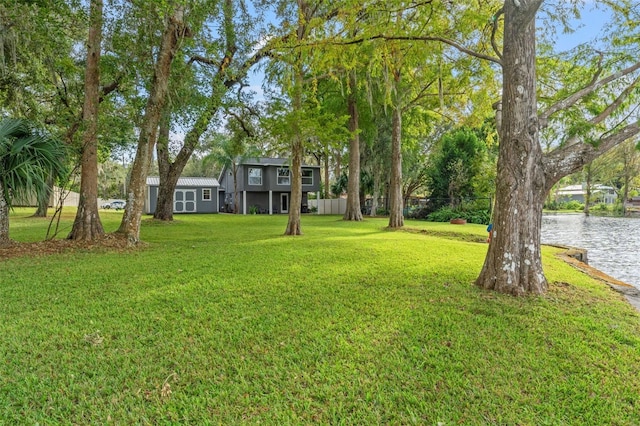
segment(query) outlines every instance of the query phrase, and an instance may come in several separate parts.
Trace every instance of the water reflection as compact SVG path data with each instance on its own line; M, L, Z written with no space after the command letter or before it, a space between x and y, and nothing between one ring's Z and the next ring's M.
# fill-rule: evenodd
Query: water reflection
M568 245L588 249L588 260L590 265L616 278L640 288L640 268L638 264L638 255L640 251L640 218L618 218L563 214L544 214L542 220L542 243Z

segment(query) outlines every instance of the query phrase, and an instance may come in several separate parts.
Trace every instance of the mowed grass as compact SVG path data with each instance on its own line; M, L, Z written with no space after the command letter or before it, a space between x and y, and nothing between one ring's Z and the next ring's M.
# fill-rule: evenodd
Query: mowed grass
M287 216L186 215L169 224L143 221L144 249L121 252L97 250L0 260L0 424L366 424L475 425L640 424L640 317L621 296L556 259L551 248L544 250L545 269L552 284L547 296L512 298L473 287L486 251L484 226L407 222L412 232L385 230L386 219L368 219L361 223L343 222L339 217L303 216L303 237L283 237ZM32 211L18 210L11 218L12 238L23 241L42 240L48 222L27 217ZM122 213L101 213L106 231L116 230ZM74 213L67 211L61 225L67 234Z

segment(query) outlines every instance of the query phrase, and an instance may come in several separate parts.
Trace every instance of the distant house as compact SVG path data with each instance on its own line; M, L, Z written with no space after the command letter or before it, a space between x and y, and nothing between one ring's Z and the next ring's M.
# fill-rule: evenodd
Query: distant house
M577 201L581 203L585 203L586 193L586 185L582 184L580 185L570 185L559 189L556 193L556 198L558 202ZM614 204L617 199L617 193L615 188L608 186L597 184L591 186L591 203L599 203Z
M178 179L174 194L174 202L173 213L217 213L219 209L218 199L219 185L218 180L214 178L194 177L182 177ZM156 209L160 179L156 176L147 177L147 186L144 210L146 214L153 214Z
M236 164L236 170L237 182L234 182L234 175L232 167L225 167L222 171L219 178L220 184L219 201L222 211L232 212L234 208L234 190L238 190L238 211L243 214L253 212L269 214L289 212L291 196L291 173L289 165L289 160L277 158L251 158ZM320 166L302 165L302 201L301 209L303 213L308 211L308 193L320 191Z

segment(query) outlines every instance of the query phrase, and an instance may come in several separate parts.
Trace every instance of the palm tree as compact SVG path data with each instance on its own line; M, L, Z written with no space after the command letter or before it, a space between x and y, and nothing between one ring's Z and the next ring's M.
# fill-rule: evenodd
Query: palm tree
M5 119L0 121L0 246L9 244L9 210L14 199L27 197L33 195L40 196L47 188L47 176L55 178L63 175L66 169L62 159L65 153L65 148L62 143L43 134L37 130L26 121L21 119Z

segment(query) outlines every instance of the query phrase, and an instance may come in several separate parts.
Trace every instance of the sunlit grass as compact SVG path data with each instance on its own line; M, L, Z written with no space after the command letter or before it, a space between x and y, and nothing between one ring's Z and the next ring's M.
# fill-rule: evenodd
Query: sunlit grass
M436 224L408 220L409 232L385 230L386 219L368 219L361 223L344 222L338 217L303 216L303 237L284 237L286 216L183 215L173 224L143 221L144 249L127 253L82 251L0 261L0 424L128 424L205 423L328 424L640 424L640 317L619 295L554 258L554 249L543 250L546 274L553 283L547 296L518 299L480 290L472 285L486 253L485 226ZM18 209L11 218L12 239L34 242L44 237L47 221L26 217L32 212ZM100 213L106 231L116 230L123 212ZM60 228L69 227L74 215L66 211Z

